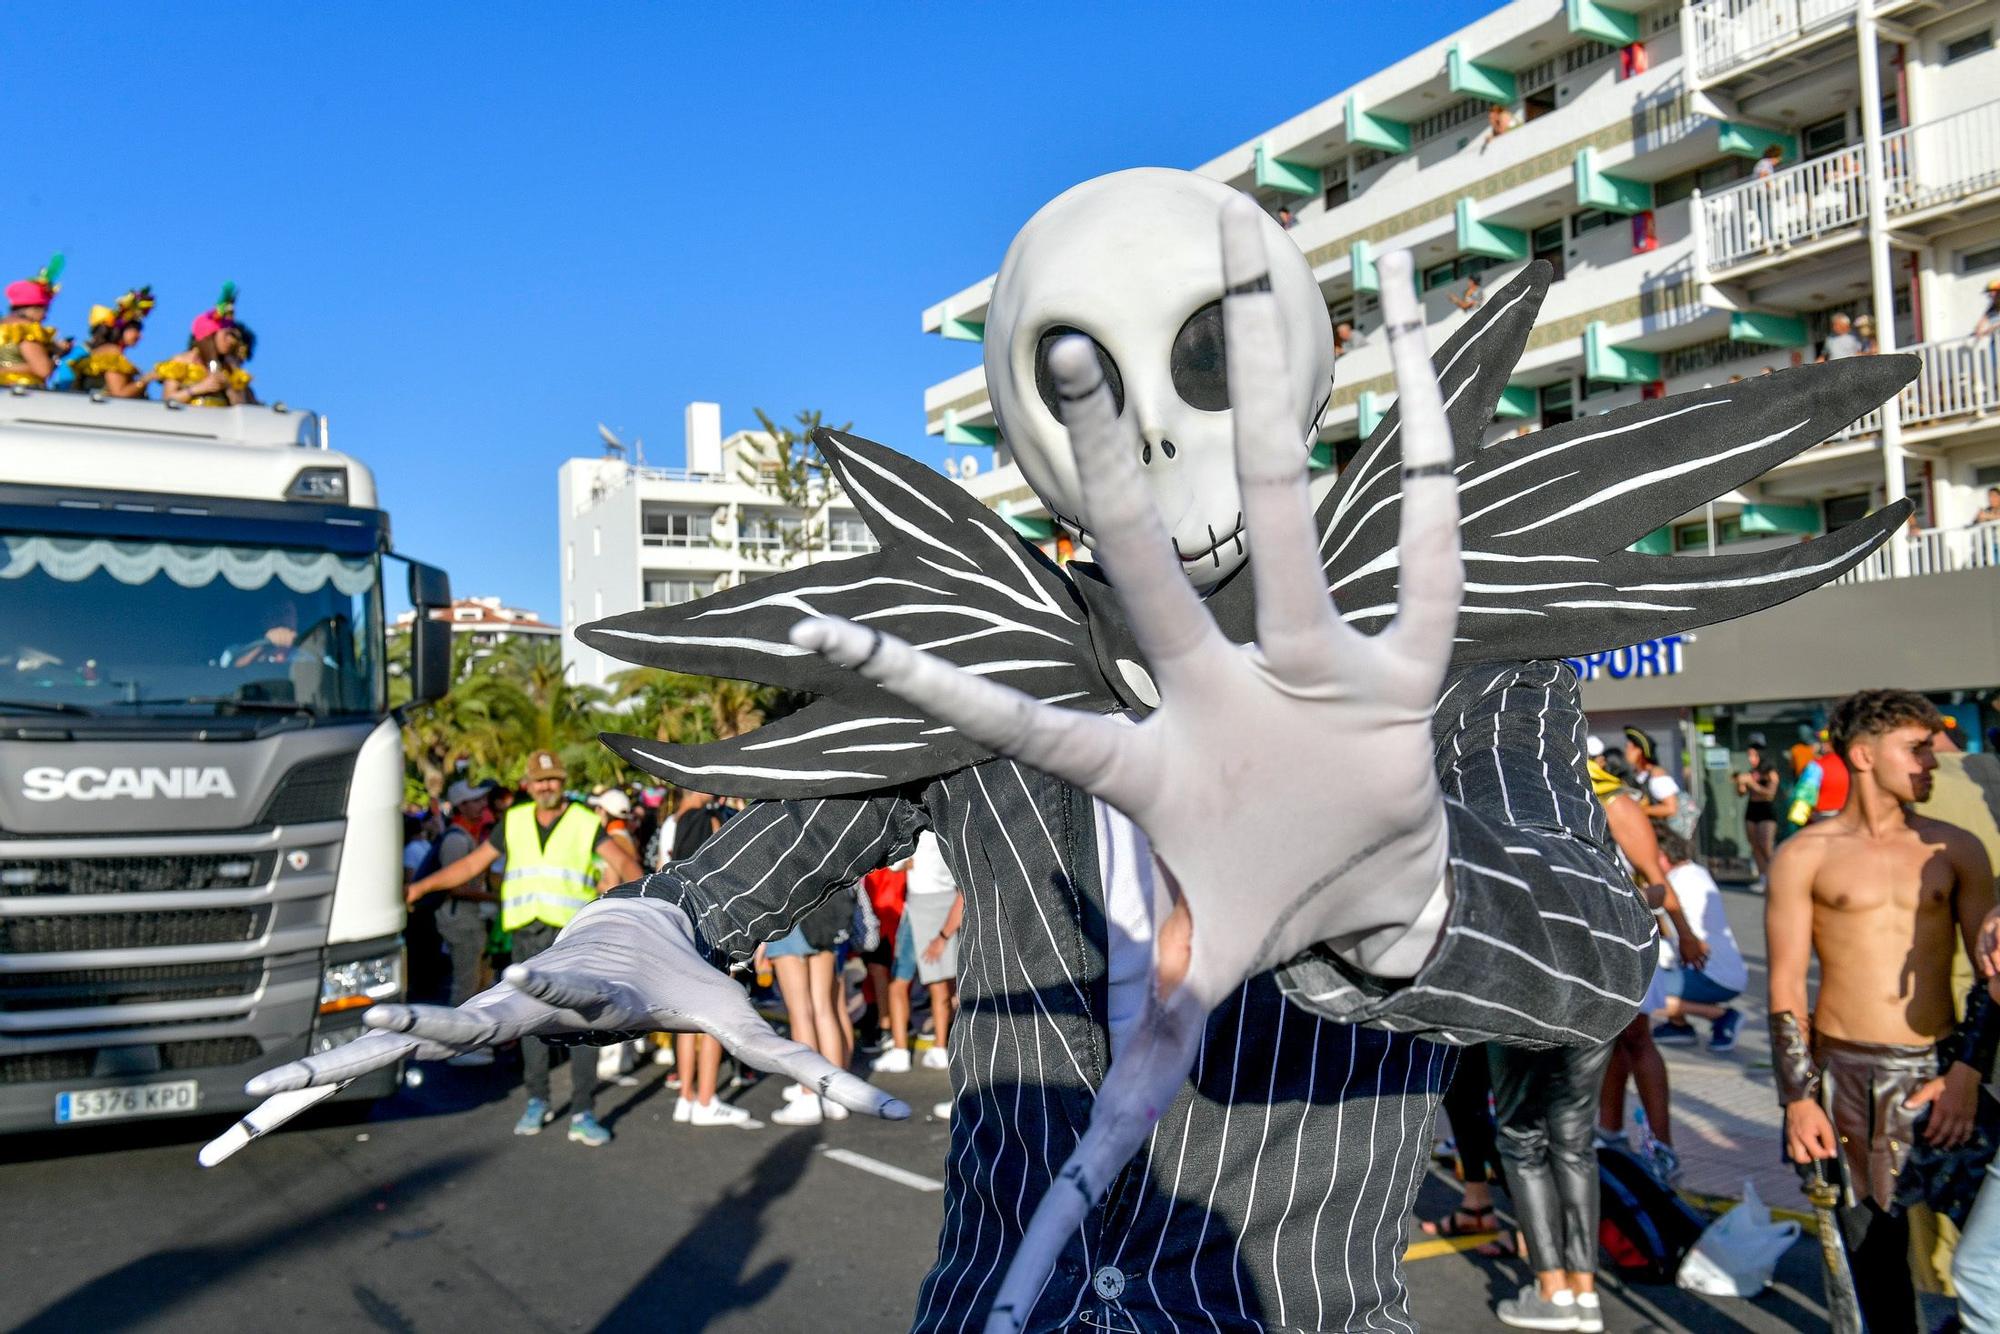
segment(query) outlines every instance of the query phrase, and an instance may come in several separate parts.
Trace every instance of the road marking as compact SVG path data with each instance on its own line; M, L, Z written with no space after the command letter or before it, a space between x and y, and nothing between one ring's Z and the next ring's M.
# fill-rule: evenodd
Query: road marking
M844 1148L824 1148L820 1150L826 1157L919 1191L938 1192L944 1189L944 1182L891 1165Z
M1412 1262L1473 1249L1499 1239L1499 1232L1485 1232L1454 1236L1435 1237L1409 1243L1403 1258L1405 1263Z

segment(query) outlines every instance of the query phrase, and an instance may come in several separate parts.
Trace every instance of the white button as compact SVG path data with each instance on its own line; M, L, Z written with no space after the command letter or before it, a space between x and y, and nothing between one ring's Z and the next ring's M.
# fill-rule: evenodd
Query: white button
M1115 1267L1107 1265L1099 1269L1094 1276L1093 1285L1095 1292L1102 1298L1108 1300L1117 1300L1123 1293L1126 1280L1122 1272Z

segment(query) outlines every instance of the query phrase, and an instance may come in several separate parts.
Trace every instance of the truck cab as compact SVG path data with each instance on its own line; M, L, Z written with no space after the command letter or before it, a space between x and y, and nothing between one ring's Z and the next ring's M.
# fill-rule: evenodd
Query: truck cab
M403 996L402 802L404 769L397 715L390 709L384 588L396 562L371 472L358 460L330 449L321 417L270 406L182 409L161 403L19 389L0 395L0 1132L66 1127L126 1117L235 1111L251 1105L241 1086L252 1073L353 1038L368 1004ZM407 671L414 703L442 695L449 681L449 627L428 614L450 601L442 572L408 562L409 599L418 612ZM345 1097L379 1097L395 1087L393 1069L351 1085Z

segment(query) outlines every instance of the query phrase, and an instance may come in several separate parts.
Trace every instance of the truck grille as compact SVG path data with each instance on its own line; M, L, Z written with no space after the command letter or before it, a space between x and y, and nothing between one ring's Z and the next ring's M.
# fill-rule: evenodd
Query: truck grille
M260 818L260 824L268 826L339 819L344 815L347 793L358 752L351 751L344 754L324 756L300 762L287 773L269 800Z
M22 954L234 943L255 940L263 934L270 910L268 906L261 907L114 913L92 913L0 918L0 953Z
M262 1045L256 1038L244 1035L158 1044L162 1072L230 1067L244 1064L262 1055ZM96 1049L0 1056L0 1086L90 1079L96 1063Z
M183 964L130 968L91 968L32 974L0 974L0 1012L17 1012L243 996L255 992L264 979L264 966L261 960Z
M0 859L0 897L86 895L214 889L244 889L268 883L275 868L275 852L252 854L203 854L183 856Z

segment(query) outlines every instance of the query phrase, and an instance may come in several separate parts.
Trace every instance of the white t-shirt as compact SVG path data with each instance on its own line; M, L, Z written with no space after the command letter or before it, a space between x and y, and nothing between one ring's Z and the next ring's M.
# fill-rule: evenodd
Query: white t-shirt
M906 893L912 895L932 893L956 894L957 886L939 841L931 831L925 830L919 834L906 881Z
M1107 1020L1114 1060L1121 1049L1131 1027L1144 1013L1153 967L1153 908L1161 888L1148 837L1134 822L1102 800L1093 798L1094 819L1107 922Z
M1683 914L1696 935L1708 946L1709 956L1701 971L1720 986L1740 991L1747 986L1747 968L1727 919L1725 904L1715 883L1707 871L1696 863L1690 862L1674 867L1669 873L1669 882L1680 902ZM1678 953L1663 934L1662 939L1662 965L1670 967L1679 967Z
M1653 803L1663 803L1668 799L1679 794L1681 790L1675 779L1662 771L1649 775L1646 781L1646 790Z

